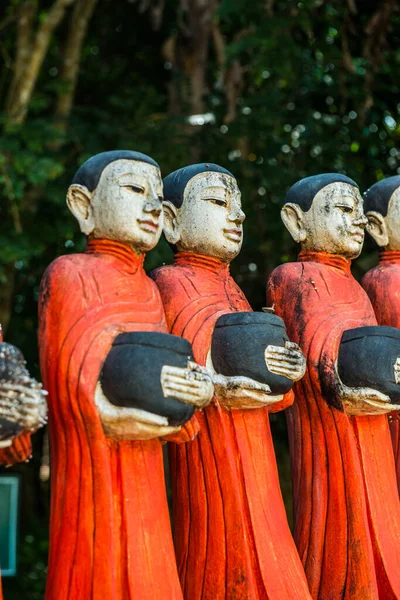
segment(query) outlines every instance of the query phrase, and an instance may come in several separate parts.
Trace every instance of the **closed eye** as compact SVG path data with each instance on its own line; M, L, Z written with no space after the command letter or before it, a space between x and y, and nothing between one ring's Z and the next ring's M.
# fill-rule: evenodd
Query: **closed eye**
M124 185L123 187L130 190L131 191L136 192L134 193L144 194L145 190L144 188L138 185L134 185L130 184L131 185Z
M337 208L340 208L341 211L347 213L351 213L353 212L353 208L351 206L345 205L341 205Z
M227 204L227 202L225 200L217 198L206 198L206 201L214 202L213 203L218 205L219 206L226 206Z

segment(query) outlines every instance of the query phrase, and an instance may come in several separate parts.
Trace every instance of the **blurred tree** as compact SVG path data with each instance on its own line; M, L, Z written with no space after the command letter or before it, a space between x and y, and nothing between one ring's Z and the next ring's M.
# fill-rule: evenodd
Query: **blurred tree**
M239 180L247 215L243 250L231 269L256 310L265 304L264 293L267 276L278 263L295 258L295 248L280 222L280 206L287 188L300 177L326 171L344 171L364 189L380 178L400 172L399 154L400 116L398 69L400 61L400 24L399 1L321 0L178 0L9 0L0 7L0 56L3 62L0 72L0 211L0 319L6 327L7 340L20 345L37 376L36 319L38 284L45 268L58 254L80 251L85 243L65 205L65 191L76 168L91 154L114 148L135 148L151 155L160 162L164 175L190 161L211 160L228 167ZM24 563L19 579L5 584L10 597L42 598L45 567L48 481L39 481L42 435L35 436L36 452L32 463L17 468L23 475L21 556ZM274 418L283 489L289 506L291 497L283 415ZM171 259L170 250L163 241L149 256L146 264L149 269ZM375 261L373 247L370 243L354 268L359 275Z

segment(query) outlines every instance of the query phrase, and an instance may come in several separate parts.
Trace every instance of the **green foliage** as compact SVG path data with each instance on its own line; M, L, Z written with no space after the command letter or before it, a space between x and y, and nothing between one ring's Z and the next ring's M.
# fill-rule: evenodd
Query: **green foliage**
M23 597L32 600L43 600L44 590L44 582L46 577L47 569L48 539L48 528L47 519L36 520L29 525L28 529L29 533L25 533L21 538L18 547L18 564L19 574L17 578L4 579L3 586L8 600L19 600Z

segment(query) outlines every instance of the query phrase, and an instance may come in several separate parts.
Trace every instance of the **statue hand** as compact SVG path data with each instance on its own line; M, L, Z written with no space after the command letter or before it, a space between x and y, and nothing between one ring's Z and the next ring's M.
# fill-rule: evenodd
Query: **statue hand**
M265 360L269 371L277 375L285 376L293 381L298 381L304 376L306 369L306 360L298 345L293 342L287 341L284 348L278 346L268 345L265 351Z
M213 381L216 395L221 405L228 409L252 409L264 407L274 404L282 400L282 395L272 397L270 387L266 384L260 383L250 378L239 376L226 377L218 374L213 374Z
M400 410L400 405L395 405L391 404L390 397L374 389L361 387L357 388L349 387L341 383L340 386L340 396L346 413L351 416L374 415L379 415L388 413L395 410Z
M35 380L28 377L22 377L17 384L16 382L0 380L0 418L7 420L11 424L15 424L19 432L25 431L32 432L47 423L47 406L45 398L47 394L39 383ZM16 436L15 431L10 435L10 439Z
M214 386L210 375L205 368L193 362L189 361L188 368L181 368L165 365L162 370L161 375L161 382L163 393L165 397L172 397L182 402L199 408L203 408L209 404L212 399L214 392Z
M95 393L95 403L97 407L102 424L103 429L106 436L118 440L147 440L159 438L163 438L180 431L181 427L177 427L169 426L167 418L139 409L122 407L116 406L109 402L102 390L100 383L98 382Z

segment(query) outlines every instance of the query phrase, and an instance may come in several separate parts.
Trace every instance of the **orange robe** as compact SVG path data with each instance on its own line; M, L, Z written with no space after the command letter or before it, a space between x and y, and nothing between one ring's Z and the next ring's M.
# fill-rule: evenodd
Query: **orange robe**
M229 411L221 407L215 396L212 404L192 418L200 424L200 433L192 443L170 447L171 473L173 483L174 535L179 573L185 599L190 600L293 600L310 598L305 577L288 525L280 489L267 409L241 410ZM230 276L226 265L215 259L190 253L177 253L174 266L161 267L151 274L160 289L170 332L184 337L192 343L195 360L200 364L205 365L214 325L219 316L228 312L252 310L242 292ZM291 392L277 409L282 409L294 400Z
M46 600L146 600L182 598L176 566L165 490L161 441L156 439L149 441L115 441L105 436L94 401L94 394L104 360L114 339L119 333L129 331L153 331L166 332L165 317L158 291L143 269L143 258L139 258L129 246L107 240L95 240L88 243L86 253L60 257L48 268L41 285L39 312L39 333L41 370L45 387L48 391L52 478L49 561Z
M323 253L301 252L299 262L280 265L271 276L268 288L268 301L285 321L289 337L300 345L307 359L307 371L305 377L295 385L295 403L287 413L292 462L295 520L295 539L306 573L313 598L323 600L368 600L400 598L400 510L387 416L348 417L343 411L335 390L334 373L342 332L347 329L377 324L372 307L366 294L350 273L350 263L341 257Z
M384 251L380 253L379 264L374 268L367 272L362 281L362 285L366 291L374 308L377 321L381 325L396 327L400 328L400 251ZM395 459L398 487L400 493L400 422L395 418L399 416L396 414L393 415L394 420L390 423L390 428Z
M0 449L0 464L3 465L10 466L16 463L21 462L28 460L31 456L32 451L30 433L21 433L20 435L13 439L12 445L8 447Z

